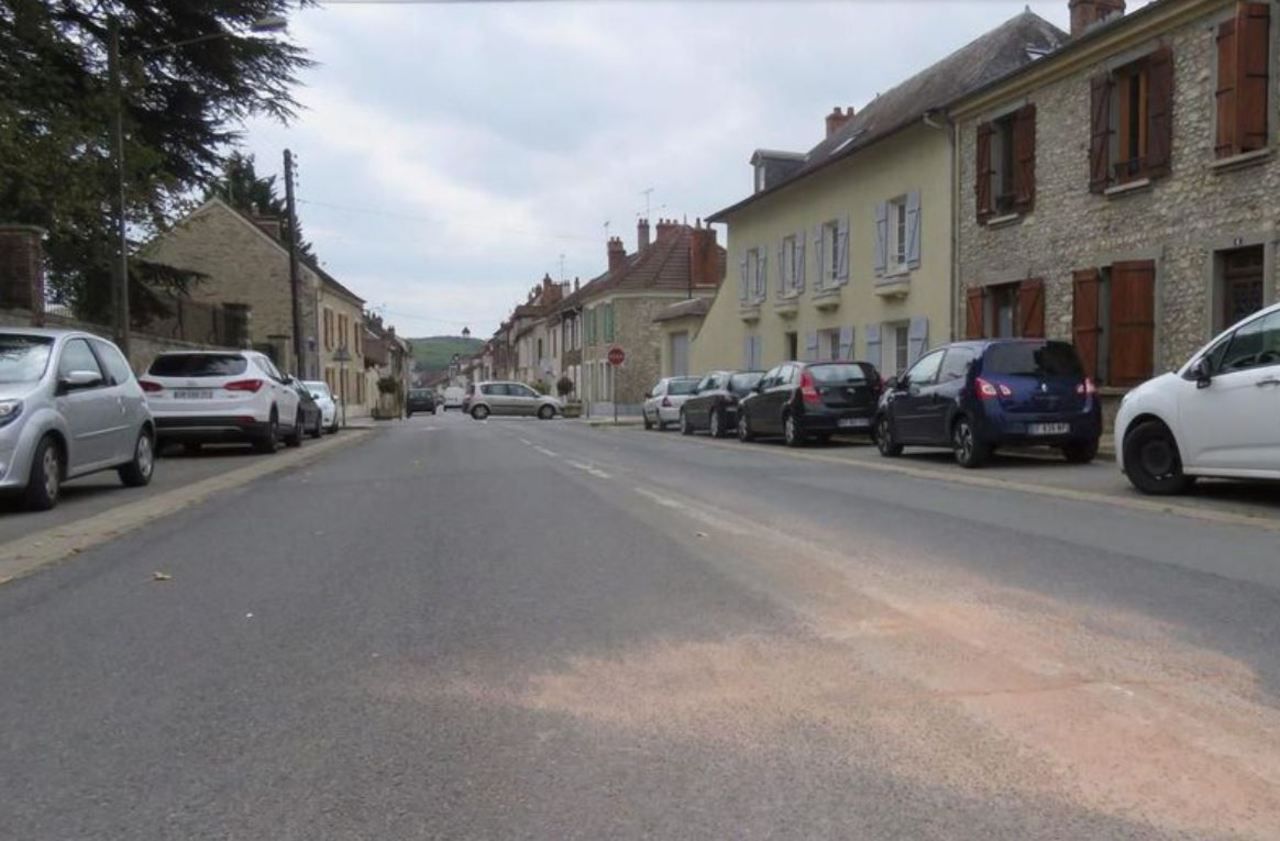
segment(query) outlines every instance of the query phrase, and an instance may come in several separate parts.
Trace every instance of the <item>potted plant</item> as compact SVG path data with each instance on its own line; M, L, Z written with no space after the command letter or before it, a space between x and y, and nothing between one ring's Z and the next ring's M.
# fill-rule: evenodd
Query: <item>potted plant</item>
M379 393L378 404L375 409L374 415L375 419L386 420L401 416L402 390L402 384L398 378L389 375L378 378L377 387Z
M556 383L556 391L562 402L562 415L567 418L573 418L580 417L582 412L582 406L580 401L572 399L575 388L573 380L566 376L562 376Z

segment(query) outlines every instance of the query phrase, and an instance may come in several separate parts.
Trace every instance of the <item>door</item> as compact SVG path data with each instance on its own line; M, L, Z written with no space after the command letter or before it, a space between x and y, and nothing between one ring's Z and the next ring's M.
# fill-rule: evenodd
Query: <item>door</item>
M944 350L936 350L926 355L916 362L900 380L892 402L894 434L900 442L947 444L946 430L938 431L929 424L936 412L930 409L935 397L933 388L936 384L944 354Z
M91 345L109 381L107 392L116 404L117 410L109 434L111 438L111 448L119 462L133 458L137 435L146 416L145 396L138 387L131 387L133 374L129 364L114 345L99 339L92 339Z
M949 423L951 410L957 403L961 392L965 386L969 369L977 354L976 350L969 347L958 346L946 349L935 384L928 387L929 403L922 410L922 423L926 433L944 441L950 437Z
M781 435L783 430L782 419L783 409L791 397L798 379L799 366L788 364L780 367L772 384L766 388L760 412L753 415L753 421L761 431Z
M745 397L740 405L740 409L745 413L752 432L765 432L769 430L769 422L766 416L768 409L769 392L777 382L785 366L777 366L764 374L754 391Z
M119 405L110 393L110 385L87 341L82 338L73 338L64 343L58 362L59 394L55 401L59 412L65 418L70 436L68 451L68 473L72 474L112 463L115 458L115 430L119 425ZM78 375L92 374L97 378L72 387L60 384L74 372Z
M685 332L677 332L670 335L671 365L671 375L676 376L687 376L689 372L689 334Z
M291 428L295 423L298 407L298 398L292 387L284 384L283 377L267 356L253 356L254 364L267 376L266 384L271 394L271 398L277 409L277 416L281 428Z
M535 415L538 407L539 394L527 385L516 383L508 383L507 387L508 395L507 399L511 414L522 415Z
M1179 380L1179 445L1185 466L1194 469L1252 470L1280 470L1280 354L1280 311L1275 311L1246 323L1220 341L1206 354L1212 375L1207 387L1199 388L1193 380Z
M718 387L718 375L713 373L706 376L700 381L696 389L696 393L686 401L683 408L688 421L694 429L704 429L709 423L709 411L714 399L713 393Z

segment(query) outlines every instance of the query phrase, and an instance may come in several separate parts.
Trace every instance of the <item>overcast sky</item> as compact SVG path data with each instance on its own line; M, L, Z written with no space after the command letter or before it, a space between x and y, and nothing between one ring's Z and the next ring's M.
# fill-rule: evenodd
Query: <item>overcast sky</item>
M1025 2L900 2L589 2L567 3L329 4L295 13L289 30L319 63L296 94L305 109L290 127L264 121L249 124L245 138L262 172L277 171L286 145L299 159L299 216L325 267L384 314L403 336L456 334L465 326L484 338L545 273L569 278L597 276L605 267L605 223L633 251L636 219L646 208L643 191L652 187L650 216L696 219L746 196L752 182L748 159L756 147L804 151L821 139L824 115L835 105L860 105L1024 9ZM1068 0L1029 3L1033 11L1066 29Z

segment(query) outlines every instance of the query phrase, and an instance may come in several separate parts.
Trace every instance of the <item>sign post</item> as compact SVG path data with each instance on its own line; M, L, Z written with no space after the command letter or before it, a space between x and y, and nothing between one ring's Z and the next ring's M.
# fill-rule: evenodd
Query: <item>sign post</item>
M625 363L626 353L622 347L615 345L610 348L607 355L607 360L612 369L611 384L611 401L613 409L613 419L615 426L618 421L618 408L616 396L616 386L618 373L618 369Z
M345 345L340 345L333 354L333 360L340 362L340 390L341 412L342 417L341 424L343 428L346 428L346 407L347 399L345 391L346 379L346 363L352 360L351 354Z

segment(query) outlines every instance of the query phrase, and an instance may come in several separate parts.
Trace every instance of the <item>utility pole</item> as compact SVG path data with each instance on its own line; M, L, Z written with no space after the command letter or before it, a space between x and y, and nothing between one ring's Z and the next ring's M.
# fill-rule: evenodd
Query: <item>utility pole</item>
M298 235L294 189L294 173L292 152L285 148L283 155L284 164L289 240L289 269L292 311L293 339L296 367L296 375L300 378L305 378L310 373L305 369L304 358L304 342L300 301L300 282L297 245Z
M115 230L118 246L118 263L113 273L115 277L113 303L116 343L127 357L129 350L129 337L130 331L128 249L126 226L126 182L124 156L123 123L124 104L120 50L120 27L118 18L113 15L109 20L108 39L108 75L114 103L112 125L112 149L115 160L117 181L116 187Z

